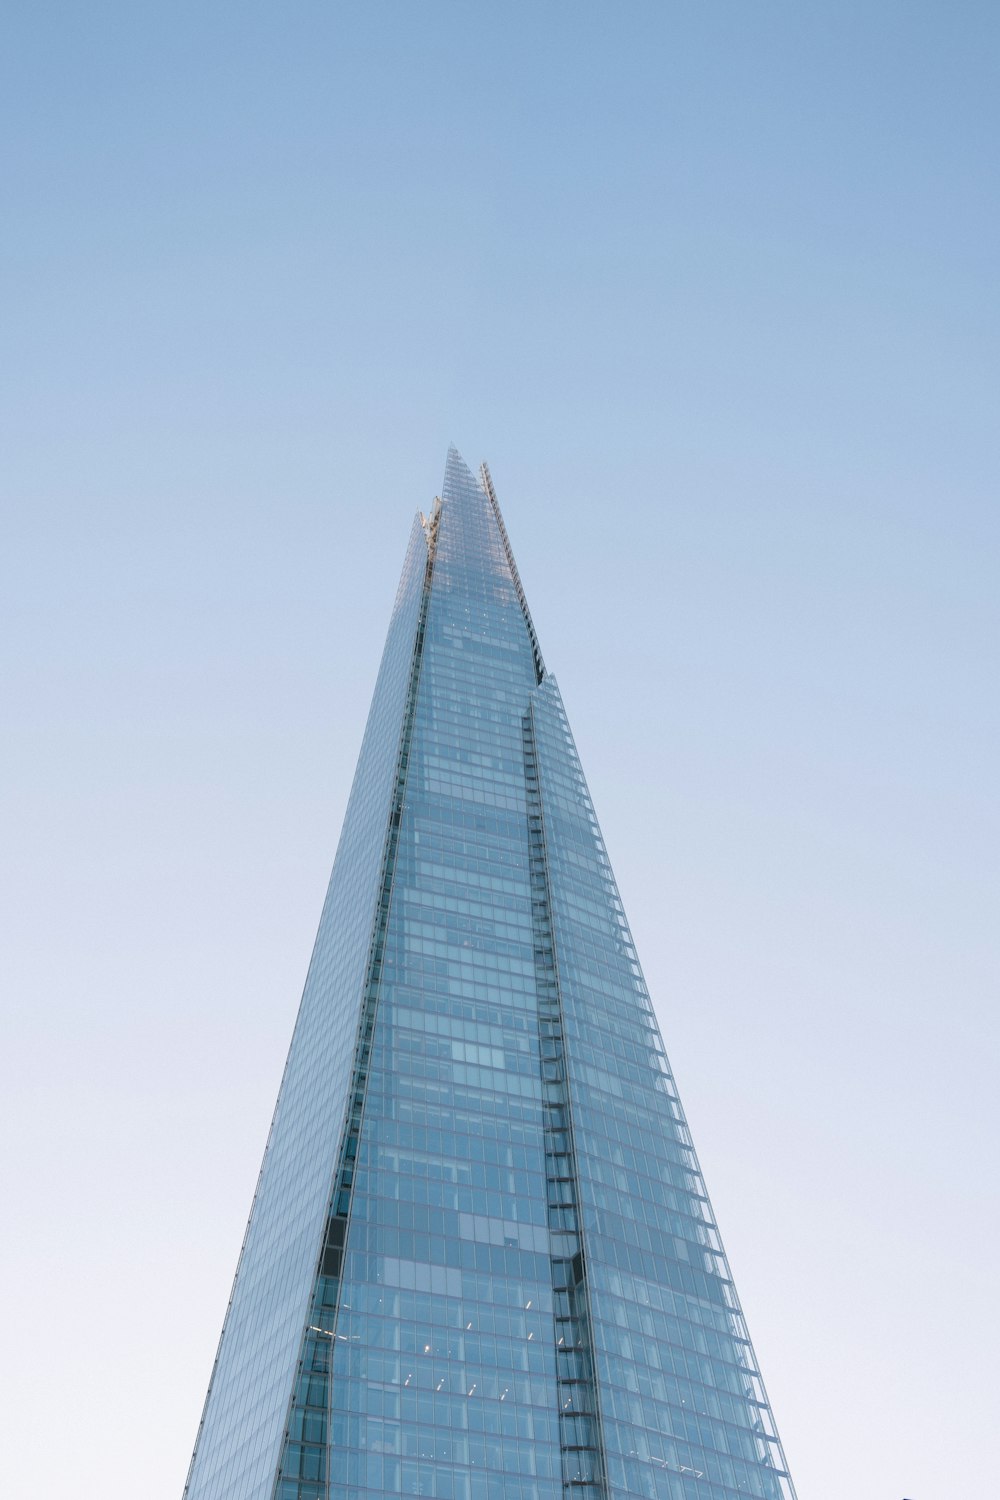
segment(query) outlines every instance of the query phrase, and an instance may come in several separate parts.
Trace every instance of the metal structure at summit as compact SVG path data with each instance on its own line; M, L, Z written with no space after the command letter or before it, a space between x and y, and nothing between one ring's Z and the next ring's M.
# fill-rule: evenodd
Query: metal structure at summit
M451 1500L795 1500L785 1460L555 679L546 670L487 467L475 477L450 449L441 499L414 521L358 765L185 1489L186 1500L363 1500L411 1494Z

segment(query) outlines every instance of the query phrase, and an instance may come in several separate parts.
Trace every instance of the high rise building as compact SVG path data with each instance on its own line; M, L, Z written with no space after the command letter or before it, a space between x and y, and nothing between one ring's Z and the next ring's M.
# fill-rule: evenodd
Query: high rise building
M476 479L452 449L439 502L414 523L358 766L188 1477L186 1500L354 1500L414 1494L448 1500L747 1500L793 1500L792 1485L556 682L545 668L487 468Z

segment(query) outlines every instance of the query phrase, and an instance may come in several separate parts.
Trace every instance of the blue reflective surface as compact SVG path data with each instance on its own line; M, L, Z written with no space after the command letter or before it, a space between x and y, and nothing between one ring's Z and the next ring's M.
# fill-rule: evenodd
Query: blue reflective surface
M554 680L545 676L488 478L476 480L452 451L440 506L427 526L416 524L191 1475L189 1495L217 1500L328 1500L408 1494L463 1500L613 1500L630 1495L679 1500L787 1499L793 1495L715 1225Z
M510 1495L549 1500L560 1492L552 1313L521 728L524 703L536 680L532 653L494 516L477 483L453 460L446 477L424 642L371 1070L368 1081L332 1361L330 1495L342 1500L357 1494ZM304 1494L289 1480L281 1496Z
M566 1051L605 1455L611 1491L616 1495L714 1500L747 1495L776 1500L793 1492L687 1127L555 681L548 676L531 704L551 891L552 923L567 1040Z
M270 1499L323 1228L344 1115L383 852L386 817L396 771L397 750L428 552L419 518L414 523L362 748L228 1311L186 1491L191 1500Z

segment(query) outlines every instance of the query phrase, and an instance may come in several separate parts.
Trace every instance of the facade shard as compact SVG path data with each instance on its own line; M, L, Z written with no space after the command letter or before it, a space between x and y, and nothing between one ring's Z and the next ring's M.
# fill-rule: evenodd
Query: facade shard
M186 1486L185 1500L354 1500L414 1494L453 1500L737 1500L794 1500L794 1492L557 686L546 672L488 470L475 477L451 449L441 499L414 523L376 689Z

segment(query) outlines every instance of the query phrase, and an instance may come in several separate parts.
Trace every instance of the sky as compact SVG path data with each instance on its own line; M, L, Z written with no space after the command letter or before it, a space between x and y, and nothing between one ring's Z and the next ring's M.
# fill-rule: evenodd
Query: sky
M489 460L545 657L560 681L801 1500L946 1500L988 1492L997 1472L998 808L998 347L1000 11L988 3L523 3L35 4L8 11L0 67L2 409L0 594L3 1183L1 1420L10 1493L174 1500L180 1495L367 711L411 519L438 491L450 440L473 467Z

